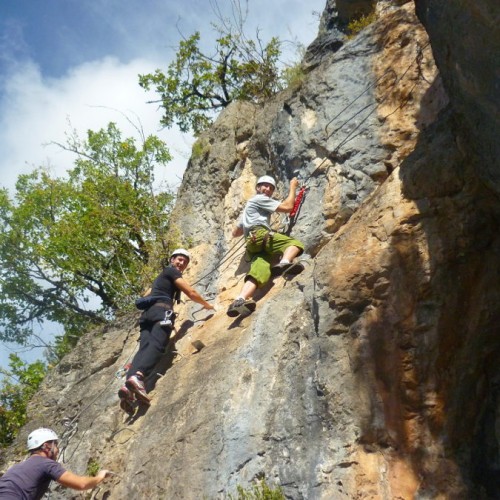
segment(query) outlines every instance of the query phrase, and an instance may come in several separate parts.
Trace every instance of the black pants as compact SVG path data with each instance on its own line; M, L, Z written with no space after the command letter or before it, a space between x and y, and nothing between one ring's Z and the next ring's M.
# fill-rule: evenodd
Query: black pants
M127 378L135 374L139 371L146 377L149 375L164 353L169 341L172 327L159 325L164 318L166 310L164 306L152 306L141 315L139 323L141 329L139 350L134 357L130 368L127 374Z

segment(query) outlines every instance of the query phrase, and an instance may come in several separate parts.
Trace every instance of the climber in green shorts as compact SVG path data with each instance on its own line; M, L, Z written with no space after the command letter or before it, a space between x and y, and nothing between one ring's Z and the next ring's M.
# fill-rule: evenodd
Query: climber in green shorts
M256 305L252 298L255 291L269 281L270 278L284 274L297 274L304 269L301 263L294 264L293 260L304 251L304 245L298 240L272 230L270 226L270 217L272 213L277 212L289 213L293 208L298 181L295 177L290 182L289 194L285 200L279 201L272 198L276 185L275 180L269 176L264 176L258 179L256 186L257 194L248 201L243 212L241 219L232 231L233 238L244 235L246 240L246 248L251 258L251 267L239 296L230 306L227 312L230 317L235 317L244 312L251 312L255 310ZM280 262L272 267L272 262L278 255L282 256Z

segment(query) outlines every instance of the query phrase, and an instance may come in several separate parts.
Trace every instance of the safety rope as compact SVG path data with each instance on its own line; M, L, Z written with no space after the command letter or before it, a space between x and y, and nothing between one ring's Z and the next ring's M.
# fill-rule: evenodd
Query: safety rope
M76 433L78 425L78 420L80 416L96 402L115 381L116 377L116 372L104 387L88 404L78 411L76 415L72 418L67 420L64 424L67 429L63 434L61 440L66 442L65 446L61 446L60 457L61 460L64 459L66 450L70 440ZM135 350L130 354L125 362L125 366L127 364L138 349L138 346L136 346ZM78 448L78 445L70 456L67 461L71 460L71 459ZM83 435L79 442L82 443ZM76 429L75 431L74 426Z
M303 199L305 193L306 187L304 186L300 188L300 189L295 200L294 205L291 212L290 211L289 215L292 219L297 213L299 209Z
M221 259L217 265L210 271L202 276L196 281L193 284L193 286L198 284L207 277L212 275L215 272L225 263L232 257L237 256L238 251L244 246L246 242L244 236L238 240L223 254Z
M287 218L285 223L287 227L284 232L286 235L290 235L291 230L295 222L295 221L299 214L302 206L307 187L304 184L299 190L296 197L293 207Z

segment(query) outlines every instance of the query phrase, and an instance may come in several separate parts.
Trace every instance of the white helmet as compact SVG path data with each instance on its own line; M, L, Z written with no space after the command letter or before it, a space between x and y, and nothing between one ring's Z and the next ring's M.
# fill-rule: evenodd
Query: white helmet
M179 249L174 250L171 255L170 258L172 258L177 255L182 255L188 258L189 261L191 258L191 257L188 251L182 248L177 248Z
M46 428L39 428L30 433L27 440L27 450L33 450L39 448L46 442L51 441L56 441L59 439L57 435L53 430Z
M265 176L261 176L257 181L256 186L260 185L258 184L266 183L271 184L275 189L276 187L276 183L273 177L266 175Z

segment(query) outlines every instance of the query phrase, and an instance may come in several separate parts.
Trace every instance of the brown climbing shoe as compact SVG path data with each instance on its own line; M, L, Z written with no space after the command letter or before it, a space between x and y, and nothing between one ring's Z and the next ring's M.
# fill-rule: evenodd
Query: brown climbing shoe
M127 388L131 391L140 402L150 405L150 399L147 394L145 386L141 376L136 374L132 376L127 379L125 384Z

